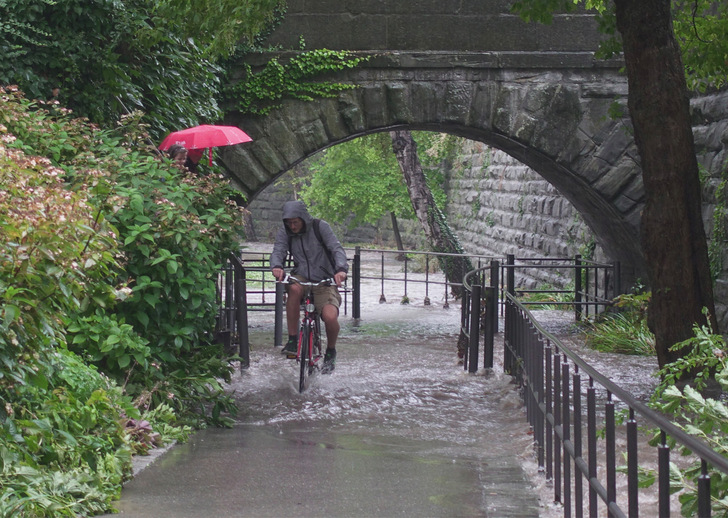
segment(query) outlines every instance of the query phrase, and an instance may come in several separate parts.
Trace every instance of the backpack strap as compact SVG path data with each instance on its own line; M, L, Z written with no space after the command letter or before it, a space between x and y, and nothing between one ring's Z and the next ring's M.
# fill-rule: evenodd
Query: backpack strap
M321 236L320 231L320 219L315 218L313 221L313 226L314 232L320 244L322 245L332 267L332 271L335 270L335 262L332 253L324 242Z

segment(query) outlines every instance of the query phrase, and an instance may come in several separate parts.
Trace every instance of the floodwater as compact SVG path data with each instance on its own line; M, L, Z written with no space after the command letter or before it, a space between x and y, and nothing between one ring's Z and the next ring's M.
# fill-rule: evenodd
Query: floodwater
M123 516L146 517L340 516L375 517L403 516L442 517L469 516L506 517L557 516L560 510L549 502L549 489L535 465L531 436L518 392L509 377L502 373L502 347L495 346L495 368L469 375L457 361L456 349L461 307L441 291L427 293L432 305L424 305L424 284L411 284L408 288L409 305L401 305L402 287L365 280L362 296L362 318L358 322L342 314L336 370L332 375L314 375L305 393L298 394L298 363L284 358L273 344L273 313L255 313L250 316L251 366L235 376L229 388L233 391L241 409L232 430L207 430L197 433L188 444L178 445L136 476L125 488L118 506ZM620 368L608 361L602 366L619 374ZM556 316L554 326L564 325L564 314ZM421 279L425 274L409 274L410 279ZM387 302L379 303L383 290ZM389 268L399 268L392 260Z
M517 393L507 376L482 369L478 375L469 375L457 361L456 346L459 328L459 308L402 306L398 303L387 303L368 310L361 322L343 319L334 374L314 376L303 395L297 392L298 371L296 362L284 359L272 345L271 324L252 325L251 338L255 345L251 355L251 366L232 385L240 402L239 424L247 430L257 428L295 441L300 433L314 444L320 444L318 437L326 437L326 448L340 448L383 460L400 459L395 467L384 463L370 475L380 478L376 502L389 502L383 509L371 507L372 499L357 502L358 516L538 516L537 497L522 467L522 459L531 455L531 439ZM418 491L403 493L398 483L402 478L430 480L433 469L436 476L435 486L422 493L419 504L409 501L408 495Z

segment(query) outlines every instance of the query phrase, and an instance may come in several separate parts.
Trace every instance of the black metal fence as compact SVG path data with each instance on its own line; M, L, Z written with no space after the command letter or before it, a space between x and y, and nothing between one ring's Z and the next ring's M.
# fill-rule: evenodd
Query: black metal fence
M612 304L613 298L622 293L620 267L620 262L604 263L584 259L579 255L569 258L535 257L536 258L518 257L509 253L502 267L501 284L501 301L505 291L522 296L534 295L536 299L552 296L555 300L547 302L549 306L558 306L573 307L577 322ZM542 270L555 270L564 274L565 278L570 278L572 287L531 289L516 288L516 272L524 272L530 269ZM544 304L538 301L533 302L521 301L526 306Z
M493 360L494 338L498 330L498 291L500 275L500 262L492 259L489 266L479 268L467 273L463 280L463 290L461 308L461 325L459 351L463 358L463 368L471 373L477 372L479 359L479 344L482 328L483 330L483 368L493 368Z
M237 351L241 361L241 368L249 367L250 355L248 332L247 291L246 272L242 262L236 254L231 254L224 263L217 282L217 304L219 308L215 331L216 339L225 346L226 351L231 352Z
M357 247L347 250L351 264L350 279L341 291L343 296L342 312L356 319L361 318L361 281L372 280L381 285L380 302L385 302L388 296L400 296L403 303L409 300L409 287L417 284L424 285L425 296L422 303L429 306L431 293L441 291L446 309L455 292L461 297L461 321L464 361L464 368L472 372L477 372L479 357L479 337L483 326L487 327L484 340L483 367L492 367L492 352L493 334L498 332L498 305L503 309L504 292L522 295L569 294L570 301L549 302L549 305L573 305L577 320L609 304L620 289L618 264L604 264L583 260L578 255L573 258L520 258L510 255L503 258L475 255L379 249L362 249ZM220 309L216 331L218 338L228 349L237 350L246 363L249 355L247 331L248 312L273 311L277 314L273 345L282 345L282 294L269 271L268 261L269 253L242 250L228 258L218 281L218 301ZM553 269L573 273L573 288L517 289L515 283L517 272L525 272L529 269ZM462 283L449 280L444 275L431 276L431 264L441 261L468 261L477 268L465 276ZM402 266L398 276L392 276L385 263L396 257ZM366 274L362 268L362 255L367 256ZM484 318L481 311L485 309L492 318ZM414 270L425 273L415 276ZM489 278L489 286L485 285L485 278ZM479 293L473 297L474 287ZM482 316L471 319L471 314Z
M506 255L505 264L491 258L489 266L480 267L466 274L464 278L461 311L461 337L458 350L463 357L464 369L472 373L478 370L480 336L483 335L483 368L492 368L494 336L498 331L498 307L504 308L505 294L509 293L516 297L536 295L530 302L520 300L523 305L563 307L573 307L577 321L610 305L615 296L621 293L619 263L608 264L582 260L579 254L573 258L518 258L513 255ZM555 269L573 276L573 288L516 289L516 273L529 269ZM544 302L548 295L557 299Z
M728 475L728 460L714 451L705 443L687 434L671 422L639 401L598 372L557 339L544 330L513 294L505 294L504 367L521 385L528 420L533 431L538 463L548 479L553 481L553 499L562 504L564 517L598 516L637 517L641 510L645 516L669 517L671 512L670 485L670 462L671 444L686 448L700 459L701 474L698 480L698 514L701 518L711 516L711 468L724 478ZM656 452L656 482L658 486L657 510L647 512L640 500L640 468L638 453L646 448ZM659 429L659 439L653 448L637 431L646 427ZM626 490L618 491L617 478L619 473L626 475ZM621 423L618 414L626 414Z

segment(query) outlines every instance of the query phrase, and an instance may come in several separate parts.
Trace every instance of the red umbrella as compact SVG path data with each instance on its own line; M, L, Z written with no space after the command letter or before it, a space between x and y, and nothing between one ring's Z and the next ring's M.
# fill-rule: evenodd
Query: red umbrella
M239 128L234 126L208 125L197 126L170 133L159 146L159 150L166 150L173 145L176 144L183 146L188 150L210 148L210 165L212 160L212 147L225 146L243 143L252 141L252 138Z

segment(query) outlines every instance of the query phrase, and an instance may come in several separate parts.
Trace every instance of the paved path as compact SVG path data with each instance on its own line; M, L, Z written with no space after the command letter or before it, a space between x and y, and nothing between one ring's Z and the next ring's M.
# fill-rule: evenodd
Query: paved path
M175 446L135 477L124 489L118 507L122 517L392 517L396 516L429 517L539 517L539 499L523 466L529 462L532 440L516 393L509 379L496 371L469 376L455 360L459 308L408 307L393 303L382 305L358 324L344 317L336 373L314 379L307 393L297 394L294 362L284 359L272 345L272 322L251 322L252 366L232 383L242 408L236 426L228 430L214 429L198 432L189 443Z

